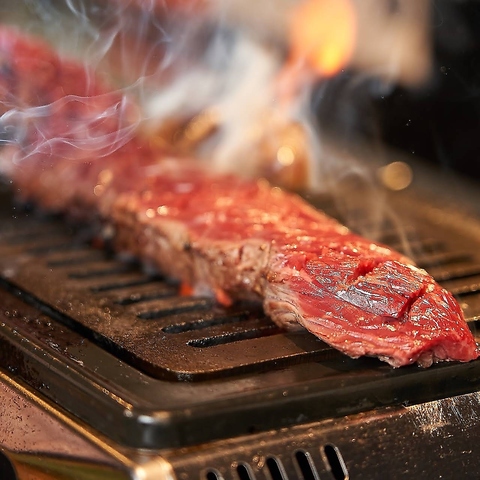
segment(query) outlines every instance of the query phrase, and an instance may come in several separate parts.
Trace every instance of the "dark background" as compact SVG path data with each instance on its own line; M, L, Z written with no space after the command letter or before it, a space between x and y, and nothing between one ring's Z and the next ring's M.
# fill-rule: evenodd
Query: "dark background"
M480 178L480 1L466 1L443 0L432 2L434 56L432 77L428 84L419 89L411 90L395 86L382 84L379 80L370 78L361 80L357 72L346 72L319 88L314 95L314 104L322 130L331 131L341 140L350 140L354 137L369 141L380 142L401 151L439 165L444 169Z

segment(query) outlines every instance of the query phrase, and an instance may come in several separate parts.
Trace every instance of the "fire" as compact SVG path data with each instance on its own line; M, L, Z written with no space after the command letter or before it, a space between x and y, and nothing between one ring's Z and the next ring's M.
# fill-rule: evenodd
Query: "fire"
M321 76L332 76L344 67L350 60L354 51L357 28L355 10L351 0L306 0L296 7L293 12L290 27L291 57L295 59L304 61Z

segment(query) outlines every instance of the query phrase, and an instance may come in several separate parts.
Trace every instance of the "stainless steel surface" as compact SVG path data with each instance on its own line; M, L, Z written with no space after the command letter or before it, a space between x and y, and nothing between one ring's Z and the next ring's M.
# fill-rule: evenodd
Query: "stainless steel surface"
M174 476L170 465L158 453L154 455L140 452L129 452L119 446L115 447L90 427L75 420L60 408L47 402L30 389L18 383L8 374L0 370L0 394L2 401L2 409L0 413L0 472L2 480L55 480L59 479L85 480L99 478L113 480L174 480Z
M3 444L0 453L0 471L4 480L26 479L31 480L87 480L101 478L116 480L175 480L188 479L211 480L242 480L246 479L267 480L324 479L333 480L348 479L421 478L438 479L475 478L479 471L480 444L478 440L480 401L478 392L412 406L389 407L341 418L303 424L287 429L276 430L205 444L192 448L150 451L129 451L104 439L80 422L75 421L2 374L0 380L0 390L5 394L1 419ZM13 425L15 432L4 433Z

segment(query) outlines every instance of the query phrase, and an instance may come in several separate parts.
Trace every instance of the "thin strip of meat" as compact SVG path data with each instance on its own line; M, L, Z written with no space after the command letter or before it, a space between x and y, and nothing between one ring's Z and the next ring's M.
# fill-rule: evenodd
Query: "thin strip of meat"
M286 327L299 324L332 346L353 357L365 355L377 357L396 367L417 362L424 366L443 360L469 361L478 357L477 346L456 301L427 274L398 253L360 237L299 198L261 180L244 180L230 175L216 175L205 170L198 162L155 154L136 136L113 152L89 159L64 159L64 151L34 152L20 162L14 161L18 146L4 150L0 166L14 181L23 198L32 199L47 208L84 216L99 215L114 228L116 246L152 263L168 274L191 284L197 292L215 295L218 300L226 304L239 299L258 299L275 322ZM41 98L31 93L44 89L29 83L15 63L10 44L0 40L0 54L4 63L6 58L10 76L19 76L29 94L21 99ZM51 134L65 119L65 110L53 110L47 120ZM86 113L90 116L97 106L103 112L104 104L93 101ZM62 62L56 58L53 70L63 70ZM84 110L78 110L75 118L81 121ZM0 37L14 35L11 31L2 31ZM69 83L63 83L60 88L68 93ZM64 78L57 72L55 80Z

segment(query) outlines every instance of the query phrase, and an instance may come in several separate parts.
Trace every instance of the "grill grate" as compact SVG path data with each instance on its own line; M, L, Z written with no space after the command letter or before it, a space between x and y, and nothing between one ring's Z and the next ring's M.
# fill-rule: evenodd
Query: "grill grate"
M56 222L45 222L33 237L25 234L28 224L14 232L6 234L0 247L0 254L10 259L16 256L23 258L14 267L13 282L8 283L26 292L34 292L35 299L55 308L63 320L137 368L157 378L197 381L215 377L255 371L333 357L339 354L305 331L292 333L283 331L269 320L257 304L243 304L230 308L222 308L207 298L180 295L178 285L168 280L142 272L137 264L120 261L108 253L92 249L87 245L73 241L71 233L62 231L62 226ZM427 268L461 299L467 318L473 322L480 314L479 276L474 265L474 254L448 249L447 243L437 239L424 242L416 237L414 245L419 265ZM393 239L392 233L388 232L386 238Z

